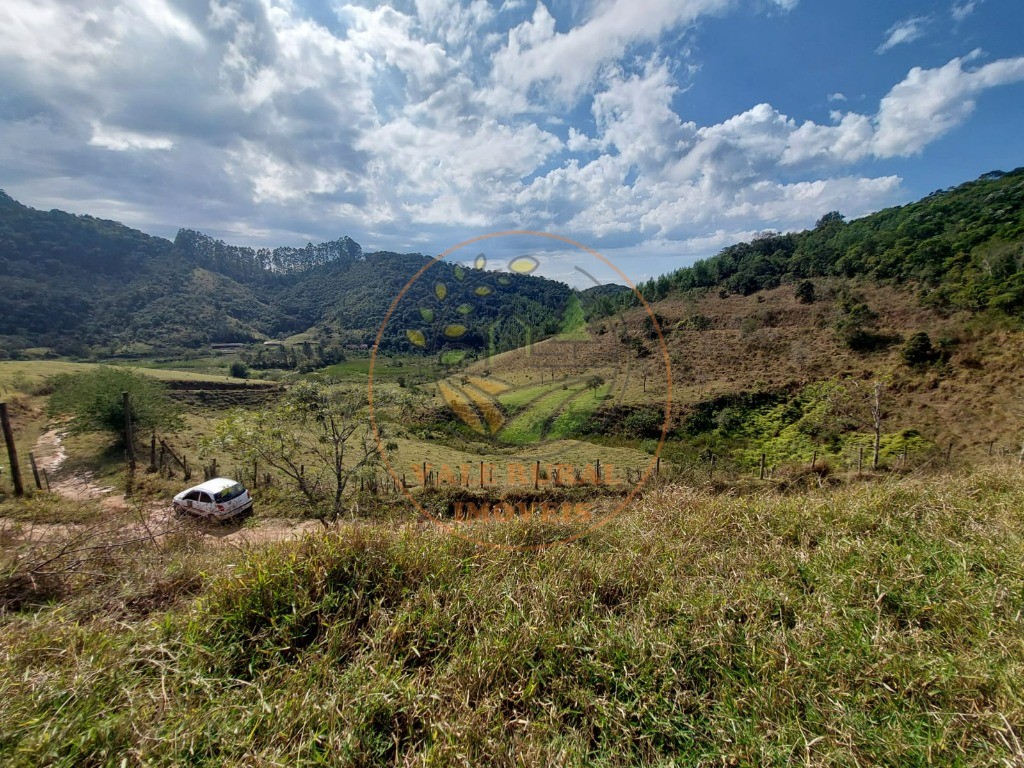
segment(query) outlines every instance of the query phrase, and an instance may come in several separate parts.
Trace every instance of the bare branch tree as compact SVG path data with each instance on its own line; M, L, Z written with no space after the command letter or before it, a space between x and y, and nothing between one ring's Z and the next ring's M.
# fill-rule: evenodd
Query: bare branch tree
M873 469L877 469L879 464L881 432L883 413L883 399L884 385L881 380L876 380L873 385L871 398L869 404L874 434L873 455Z
M256 461L273 469L289 481L302 497L310 514L324 521L337 519L344 510L351 481L368 468L377 466L379 461L375 437L365 409L367 404L365 391L325 386L308 382L302 382L292 388L282 402L276 406L255 410L238 410L218 424L213 438L203 446L204 453L218 447L248 463Z

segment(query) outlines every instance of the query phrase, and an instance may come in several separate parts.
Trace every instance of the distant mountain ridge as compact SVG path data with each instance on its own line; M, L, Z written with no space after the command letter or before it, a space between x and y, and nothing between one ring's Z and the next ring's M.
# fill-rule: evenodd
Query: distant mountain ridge
M332 344L372 344L389 306L412 276L435 259L422 254L367 253L350 237L299 248L256 249L232 245L191 229L180 229L173 243L108 220L29 208L0 191L0 276L5 288L0 294L0 350L10 352L37 346L72 355L192 349L219 342L247 342L290 336L317 327ZM384 350L434 352L453 347L510 349L525 343L522 320L527 318L535 334L555 334L573 289L545 278L516 274L498 275L437 260L431 267L430 279L412 286L383 334ZM447 285L444 301L434 295L437 282Z

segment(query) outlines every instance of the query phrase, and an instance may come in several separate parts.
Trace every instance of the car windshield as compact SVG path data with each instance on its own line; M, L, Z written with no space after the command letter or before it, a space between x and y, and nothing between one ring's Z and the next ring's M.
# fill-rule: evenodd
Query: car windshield
M218 503L229 501L239 496L245 492L245 487L240 483L236 483L219 492L215 496L215 501Z

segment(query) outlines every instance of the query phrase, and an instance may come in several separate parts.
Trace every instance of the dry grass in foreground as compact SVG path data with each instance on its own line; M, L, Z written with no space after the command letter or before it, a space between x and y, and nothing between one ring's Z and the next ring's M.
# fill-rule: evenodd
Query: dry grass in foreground
M715 496L679 488L654 492L613 524L574 543L531 553L481 549L427 526L356 522L293 544L206 553L185 536L160 549L140 547L113 573L82 574L77 591L41 606L28 603L0 618L0 761L12 765L342 765L505 766L1022 765L1024 717L1024 471L1006 467L942 477L924 477L795 495ZM531 530L508 525L508 541L531 541Z

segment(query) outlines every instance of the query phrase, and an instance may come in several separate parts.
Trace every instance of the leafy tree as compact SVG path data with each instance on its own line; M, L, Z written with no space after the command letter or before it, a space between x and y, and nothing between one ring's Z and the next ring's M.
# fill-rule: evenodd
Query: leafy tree
M821 229L833 225L841 224L845 222L845 216L838 211L830 211L822 216L815 224L815 229Z
M230 367L230 375L235 378L247 379L249 375L249 370L245 363L236 360Z
M51 416L72 416L68 426L71 432L109 432L123 436L125 421L122 393L128 392L133 424L139 431L178 429L182 424L178 405L168 396L165 385L151 377L139 374L128 368L104 366L82 373L62 374L52 378L49 383L52 391L47 408Z
M324 520L335 520L344 511L352 480L377 467L379 460L375 437L365 411L367 403L365 390L330 387L310 382L299 382L277 405L254 410L237 410L217 425L213 436L202 444L204 454L217 447L250 464L254 462L273 468L299 496L311 516Z

